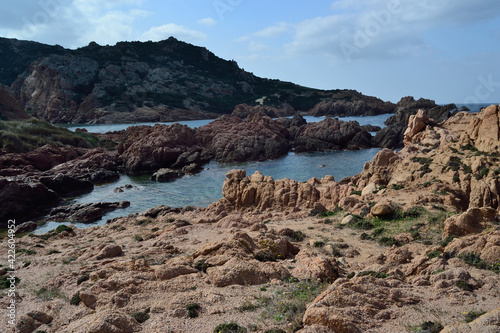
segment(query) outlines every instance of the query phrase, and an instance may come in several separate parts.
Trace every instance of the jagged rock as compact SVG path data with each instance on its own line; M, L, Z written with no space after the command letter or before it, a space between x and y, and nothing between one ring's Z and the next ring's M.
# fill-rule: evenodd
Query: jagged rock
M164 268L160 268L156 270L155 274L157 279L162 281L172 279L182 275L192 274L194 273L198 273L198 270L192 267L183 265L174 265L176 266L172 266Z
M11 181L0 178L0 200L3 204L0 214L0 227L7 228L7 219L24 219L34 217L42 213L44 209L58 204L62 200L54 191L50 190L42 184L38 182L32 181L28 183L23 181Z
M281 267L272 263L264 263L254 260L243 262L235 258L233 258L221 266L210 268L207 271L209 278L212 284L217 287L224 287L232 285L255 285L267 283L273 279L281 279L282 276L286 276L288 272Z
M484 314L473 321L469 323L460 323L452 325L447 326L439 333L473 333L477 332L486 333L495 333L500 331L500 308L497 308Z
M48 324L52 322L53 318L52 316L45 313L41 311L35 310L27 313L27 317L28 316L34 319L39 322L43 323L44 324Z
M277 107L257 105L258 106L250 106L246 104L240 104L236 105L231 115L237 116L242 119L246 119L250 115L256 113L262 113L272 118L284 117L293 116L296 112L293 107L287 104L283 107L277 108Z
M393 280L388 281L385 279L376 279L370 276L356 277L350 280L344 279L338 279L325 291L310 304L308 306L303 318L305 327L312 326L323 327L335 332L363 332L375 321L384 321L391 318L391 307L415 304L419 302L419 297L411 293L411 289L407 289L402 282Z
M458 236L464 236L472 234L479 233L489 225L491 225L495 222L496 212L493 208L471 208L460 215L456 215L449 218L445 221L445 226L443 232L443 239L451 235Z
M250 114L246 122L237 117L224 116L203 127L197 129L196 134L199 145L205 147L206 152L212 156L216 160L222 162L249 161L254 160L263 160L280 157L288 153L291 147L289 140L287 138L288 133L285 127L261 113Z
M138 331L139 325L130 315L114 310L104 310L104 311L95 313L73 322L68 325L65 332L72 333L86 332L91 333L133 333Z
M151 176L151 180L157 181L160 182L164 182L172 180L177 178L182 177L183 173L177 171L169 168L163 168L161 169L160 169Z
M382 148L388 148L392 149L400 147L403 145L403 141L405 128L404 126L388 126L378 131L373 140L375 145Z
M388 102L386 103L376 99L364 101L343 101L343 100L332 102L322 102L317 104L310 112L311 115L318 116L370 116L387 113L394 113L394 104Z
M115 245L109 244L102 249L96 257L97 260L107 259L108 258L112 258L123 255L123 251L121 247L117 245Z
M35 331L36 329L42 325L42 323L38 322L34 319L32 317L25 315L21 315L16 324L16 332L23 333L31 333Z
M497 264L500 253L500 231L491 231L478 235L471 235L455 239L445 247L444 252L451 256L459 256L467 254L475 254L488 264Z
M320 122L310 123L301 127L299 131L295 136L293 140L293 146L296 152L313 151L349 149L358 149L371 147L371 135L362 128L357 122L353 121L345 122L337 119L327 118Z
M24 108L22 104L15 98L12 90L8 87L4 85L0 84L0 120L18 120L27 119L31 117L26 113Z
M37 226L38 226L35 222L29 221L30 222L26 222L19 225L15 228L15 233L17 234L21 233L30 232L36 230Z
M167 168L176 164L176 168L182 168L182 163L177 159L184 159L186 164L190 164L194 161L189 161L185 154L187 151L189 155L200 149L195 146L196 142L194 130L184 125L175 124L171 125L160 125L158 124L152 127L146 126L129 127L126 131L122 133L124 141L119 150L122 151L120 157L121 163L125 171L130 174L138 174L152 172L156 171L161 168Z
M121 202L105 203L74 204L74 205L64 206L52 209L49 215L51 220L60 221L70 221L82 223L91 223L101 219L105 213L115 210L130 207L130 202L126 201Z
M418 133L425 129L426 127L430 122L430 121L426 114L424 110L420 109L419 109L416 115L411 115L408 122L408 126L404 133L404 144L406 144L410 143L412 138Z
M377 203L376 205L371 208L370 212L373 216L380 217L386 217L391 215L395 212L390 204L391 203Z

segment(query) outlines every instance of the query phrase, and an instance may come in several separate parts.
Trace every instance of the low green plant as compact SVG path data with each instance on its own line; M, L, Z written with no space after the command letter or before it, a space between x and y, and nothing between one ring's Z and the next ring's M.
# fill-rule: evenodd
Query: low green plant
M204 259L203 259L194 263L194 268L204 273L206 273L207 270L209 266Z
M68 225L61 224L63 225L59 225L55 230L56 233L61 233L65 231L72 232L73 230L72 228L67 226Z
M78 306L81 302L80 291L78 291L78 292L74 294L71 298L70 303L72 305Z
M302 231L298 230L296 231L294 231L292 235L289 236L290 240L298 242L300 242L304 240L306 236L305 235Z
M375 278L387 278L388 276L387 274L382 272L368 271L363 271L357 274L358 277L368 276L371 276Z
M46 301L52 300L56 298L65 298L63 294L61 293L59 289L55 288L51 289L48 289L44 287L43 287L36 291L35 290L35 295L40 298Z
M451 235L447 237L440 243L440 246L445 247L454 239L457 237L455 235Z
M352 195L361 195L362 193L362 191L355 190L350 193Z
M226 323L220 324L216 326L213 332L216 333L246 333L247 331L245 328L233 322L229 322L231 323Z
M486 313L487 312L483 311L479 310L480 311L466 311L463 313L465 322L469 323L473 321Z
M434 251L427 253L427 257L430 259L432 259L438 257L442 255L442 251L437 250L435 251Z
M392 184L391 188L395 190L400 190L404 188L404 186L402 185L396 184Z
M455 284L457 287L465 291L470 291L471 293L474 289L474 287L470 284L467 282L463 280L460 280L455 283Z
M10 288L12 279L8 279L10 278L6 275L0 277L0 290L4 289L8 289ZM21 280L17 277L15 277L14 280L14 284L17 285L20 281Z
M385 237L381 237L378 242L380 245L391 246L395 245L397 246L401 246L401 243L392 237L383 236Z
M186 309L188 312L188 317L191 318L197 318L199 315L199 311L201 308L201 306L197 303L193 303L186 305Z
M135 241L140 242L144 241L143 237L139 235L135 235L134 238Z
M437 323L429 321L425 321L420 325L416 327L412 330L416 333L439 333L444 327L439 323Z
M150 317L149 312L148 314L145 310L144 312L136 312L131 314L132 317L139 323L143 323L149 319Z
M313 247L318 247L318 248L326 246L324 245L326 244L322 241L315 241L313 245L315 246Z
M54 250L50 250L47 254L48 255L62 253L60 251L56 250L52 249Z
M18 248L20 249L16 249L16 251L15 251L17 255L25 254L26 255L33 255L37 253L37 252L31 249L30 249Z
M495 264L489 264L482 260L479 256L474 253L467 253L469 254L465 254L458 256L467 263L474 266L479 269L491 270L497 274L500 274L500 262L499 262Z
M259 306L249 301L245 301L243 304L238 307L237 308L238 311L243 312L251 312L256 310Z

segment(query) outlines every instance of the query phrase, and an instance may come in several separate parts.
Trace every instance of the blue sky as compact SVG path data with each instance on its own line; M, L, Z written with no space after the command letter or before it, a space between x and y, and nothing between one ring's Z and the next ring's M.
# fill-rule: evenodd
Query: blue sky
M441 103L500 102L500 1L495 0L285 0L109 0L3 0L0 5L0 36L31 40L73 48L84 46L93 41L103 45L125 40L160 40L173 36L180 40L206 47L220 57L236 60L241 67L259 76L289 81L306 86L323 89L355 89L365 94L396 102L403 96L426 97Z

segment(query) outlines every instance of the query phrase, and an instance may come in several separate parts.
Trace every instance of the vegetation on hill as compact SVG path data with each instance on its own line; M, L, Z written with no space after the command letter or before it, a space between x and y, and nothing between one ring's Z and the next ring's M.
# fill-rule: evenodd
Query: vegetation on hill
M64 128L52 125L44 121L33 119L22 121L0 121L0 149L10 153L18 153L27 152L47 144L51 144L61 146L69 146L85 148L106 147L112 147L113 143L107 140L102 139L87 133L78 132L74 133Z

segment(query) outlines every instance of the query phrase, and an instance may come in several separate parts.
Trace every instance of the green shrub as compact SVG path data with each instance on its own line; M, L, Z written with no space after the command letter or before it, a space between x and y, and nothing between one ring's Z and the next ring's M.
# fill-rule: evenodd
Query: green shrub
M384 236L385 237L380 238L378 243L381 245L389 246L393 246L394 245L399 246L401 245L399 241L398 241L392 237L388 237Z
M402 215L404 216L402 217L413 218L417 218L419 217L426 211L424 207L420 206L414 206L405 211Z
M451 235L447 237L440 243L440 246L445 247L454 239L457 238L455 235Z
M132 317L139 323L143 323L146 321L150 318L150 315L148 313L144 311L145 312L136 312L131 314Z
M485 311L466 311L464 314L465 318L463 319L468 323L469 323L473 321L486 313Z
M499 262L495 264L489 264L485 262L477 255L473 253L468 253L470 254L464 254L460 256L459 257L467 263L474 266L479 269L491 270L497 274L500 274L500 262Z
M304 240L306 236L305 235L302 231L298 230L299 231L294 231L292 235L288 237L293 241L300 242Z
M80 292L79 290L78 292L73 295L70 301L70 304L73 305L77 306L81 303Z
M56 233L61 233L65 231L72 232L73 230L72 228L67 226L68 225L61 224L63 225L59 225L55 230Z
M207 270L209 266L204 259L203 259L196 262L195 261L194 268L204 273L206 273Z
M202 307L198 304L196 303L193 303L186 305L186 309L188 312L188 317L191 318L197 318L199 315L199 313L198 313L201 308Z
M326 244L322 241L315 241L313 245L315 246L313 247L318 247L318 248L326 246L324 245Z
M430 259L432 259L440 256L441 254L442 256L442 251L436 250L437 251L433 251L429 253L427 253L427 257Z
M236 323L232 322L230 323L226 323L220 324L216 327L215 328L213 332L216 333L245 333L248 331L243 327L240 326Z
M8 279L8 276L6 275L0 277L0 290L3 289L9 289L11 284L12 279ZM20 281L21 280L17 277L15 277L14 280L14 284L17 285Z
M382 272L368 271L363 271L357 274L358 277L367 276L371 276L375 278L387 278L388 276L387 274Z
M439 323L431 322L432 321L427 321L423 323L418 327L416 328L415 332L418 333L438 333L445 328Z

